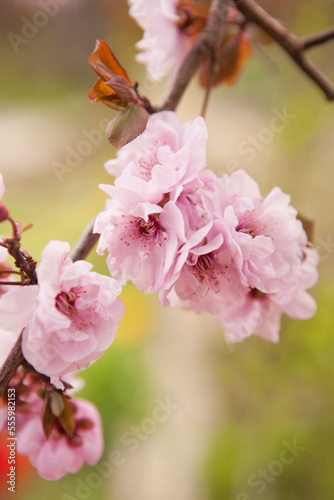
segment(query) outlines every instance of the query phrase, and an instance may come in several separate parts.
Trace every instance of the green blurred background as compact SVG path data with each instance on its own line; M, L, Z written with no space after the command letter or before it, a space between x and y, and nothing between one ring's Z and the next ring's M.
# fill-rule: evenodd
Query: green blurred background
M208 111L208 166L219 173L244 167L259 184L264 195L276 184L291 195L292 204L305 216L316 221L315 244L321 256L319 284L311 291L318 301L318 313L306 323L283 319L280 344L273 345L255 337L229 348L224 341L222 329L208 316L197 317L190 312L160 309L156 296L141 296L131 284L123 290L126 313L112 348L81 376L87 381L81 395L92 400L102 413L106 443L105 462L114 449L123 457L104 475L87 466L76 476L70 475L55 483L40 479L24 458L19 464L16 499L21 500L67 499L118 500L327 500L334 498L333 381L334 316L332 299L334 290L333 169L333 104L327 103L320 92L276 46L254 47L254 56L234 88L218 87L212 93ZM96 78L87 61L97 38L107 41L132 78L139 82L141 91L157 104L167 84L156 86L147 81L143 67L134 62L135 44L142 32L128 16L126 0L62 0L58 12L14 49L9 33L22 36L22 29L41 9L44 0L0 0L0 168L6 183L5 203L24 226L33 223L33 228L25 233L22 245L36 258L50 239L68 240L73 246L86 223L103 207L105 199L97 184L111 182L102 165L116 153L102 135L103 124L114 115L106 106L89 104L86 96ZM328 0L283 2L264 1L260 3L300 36L326 28L334 23L334 4ZM277 110L291 116L284 129L250 155L240 147L251 136L259 138ZM194 80L178 111L182 120L192 119L200 112L203 94ZM334 81L334 42L310 51L309 56ZM10 498L5 485L7 451L2 440L0 498ZM107 273L104 261L93 253L90 258L98 272ZM89 137L96 142L86 149L81 143ZM67 171L59 175L59 164L67 166ZM154 420L159 408L160 421ZM124 436L133 437L132 445Z

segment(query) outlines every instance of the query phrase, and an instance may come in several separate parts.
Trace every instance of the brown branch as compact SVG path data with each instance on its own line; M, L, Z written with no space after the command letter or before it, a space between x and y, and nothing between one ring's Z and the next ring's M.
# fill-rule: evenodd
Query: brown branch
M211 6L206 26L197 39L192 49L186 58L167 97L161 105L159 110L175 110L185 90L194 74L205 58L209 56L214 57L217 47L219 46L224 34L225 28L225 20L228 9L228 0L213 0Z
M212 87L212 83L214 71L214 67L216 63L216 61L214 57L212 57L210 63L210 70L208 79L206 87L205 95L202 107L201 115L204 119L206 112L211 92Z
M284 49L300 68L325 94L328 101L334 101L334 85L310 60L306 58L303 52L305 49L328 40L334 36L331 30L318 35L312 35L309 37L299 37L289 32L280 22L273 18L261 7L253 0L235 0L235 4L238 9L245 17L249 21L253 22L267 33Z
M315 46L326 42L332 39L334 39L334 27L325 30L318 33L317 33L303 37L302 40L303 50L306 50Z
M1 368L0 383L0 397L1 397L13 376L14 376L19 366L25 361L22 352L21 348L22 336L22 331L15 344L9 354L6 360L3 364Z
M99 238L99 234L93 233L93 229L95 221L95 217L84 229L81 236L76 244L72 250L70 254L71 259L74 261L80 260L84 260L93 248L97 242Z

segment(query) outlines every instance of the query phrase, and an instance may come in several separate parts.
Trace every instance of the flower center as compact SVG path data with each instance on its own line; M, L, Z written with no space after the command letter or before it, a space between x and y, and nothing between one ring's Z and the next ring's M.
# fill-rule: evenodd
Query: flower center
M222 271L221 266L217 261L213 252L199 256L195 265L193 269L193 274L200 283L206 282L207 285L217 293L221 292L220 291L220 276L225 274L225 271Z
M239 222L235 230L249 235L253 238L259 235L270 237L270 229L272 225L272 221L261 212L257 214L253 211L248 210L242 214L239 219Z
M158 230L157 225L157 217L151 216L149 216L149 218L146 222L143 218L138 221L138 225L142 233L146 238L150 238L156 236Z
M75 293L71 292L67 293L66 292L62 292L56 296L56 308L61 312L67 316L71 317L76 310L75 307L75 303L76 297Z
M153 167L158 163L156 151L154 150L152 146L151 146L146 150L145 154L138 159L137 167L139 175L146 180L146 181L151 179Z
M80 287L74 287L68 292L63 292L59 293L56 297L56 307L59 311L67 316L72 319L73 315L78 314L75 304L76 299L78 298L81 293L87 293Z
M251 288L248 294L250 296L254 298L262 299L263 298L267 295L256 288Z
M139 217L127 218L124 221L121 225L114 223L115 228L120 225L120 231L119 235L122 242L129 247L134 243L140 243L150 251L152 250L151 246L159 245L158 240L160 231L164 231L164 228L159 223L159 214L150 214L147 220Z

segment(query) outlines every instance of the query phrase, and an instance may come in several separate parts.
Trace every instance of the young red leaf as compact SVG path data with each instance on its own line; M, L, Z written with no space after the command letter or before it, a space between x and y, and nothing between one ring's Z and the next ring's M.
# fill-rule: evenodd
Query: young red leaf
M127 108L129 104L140 102L137 94L125 70L120 64L106 43L102 41L98 40L94 51L88 60L91 66L100 77L89 92L88 97L91 102L101 102L107 105L117 111L121 111Z
M123 146L134 139L144 131L146 127L146 125L149 115L145 108L136 104L130 104L126 110L116 116L108 125L106 131L106 135L108 140L114 147L119 148Z
M72 436L74 432L75 428L75 421L72 406L64 399L63 398L64 408L61 414L58 418L58 420L60 424L68 436Z
M105 83L112 88L120 98L124 100L127 104L138 103L139 101L138 96L135 90L123 77L118 75L114 75Z
M101 40L97 40L95 48L88 61L91 66L98 75L101 78L105 81L109 79L114 75L118 75L123 77L127 82L131 84L131 82L125 70L121 65L109 47L105 42Z
M251 46L249 36L245 33L230 36L226 36L219 51L218 50L216 65L218 69L214 72L211 83L212 86L222 83L229 85L233 85L239 76L242 69L252 54ZM205 87L208 85L210 72L210 66L211 62L208 59L202 66L200 70L200 84Z
M123 111L127 106L127 102L119 96L115 90L108 85L100 78L94 85L90 91L88 95L88 99L92 102L101 102L105 104L113 109L117 111Z
M47 398L45 407L42 419L42 424L44 433L47 439L48 439L51 433L54 424L56 419L55 415L52 412L50 406L50 402L49 398Z

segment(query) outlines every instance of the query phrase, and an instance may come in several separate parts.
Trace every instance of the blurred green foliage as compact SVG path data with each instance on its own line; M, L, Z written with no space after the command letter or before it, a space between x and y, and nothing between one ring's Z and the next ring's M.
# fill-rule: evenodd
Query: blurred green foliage
M228 423L213 438L212 447L205 461L205 469L210 500L232 499L241 500L251 500L257 498L264 500L304 500L330 498L329 492L334 491L334 482L330 461L334 451L333 434L333 406L334 380L333 376L334 320L332 309L334 287L330 286L318 293L319 310L314 318L305 322L284 321L283 332L279 346L269 344L256 337L234 347L232 354L219 353L223 359L217 371L227 392L224 399L227 405ZM278 459L286 441L291 444L295 441L304 448L291 464L283 464L281 473L275 474L279 467L271 469L271 463ZM265 483L265 488L255 484L255 476L258 482L262 469L266 469L268 480L262 479Z

